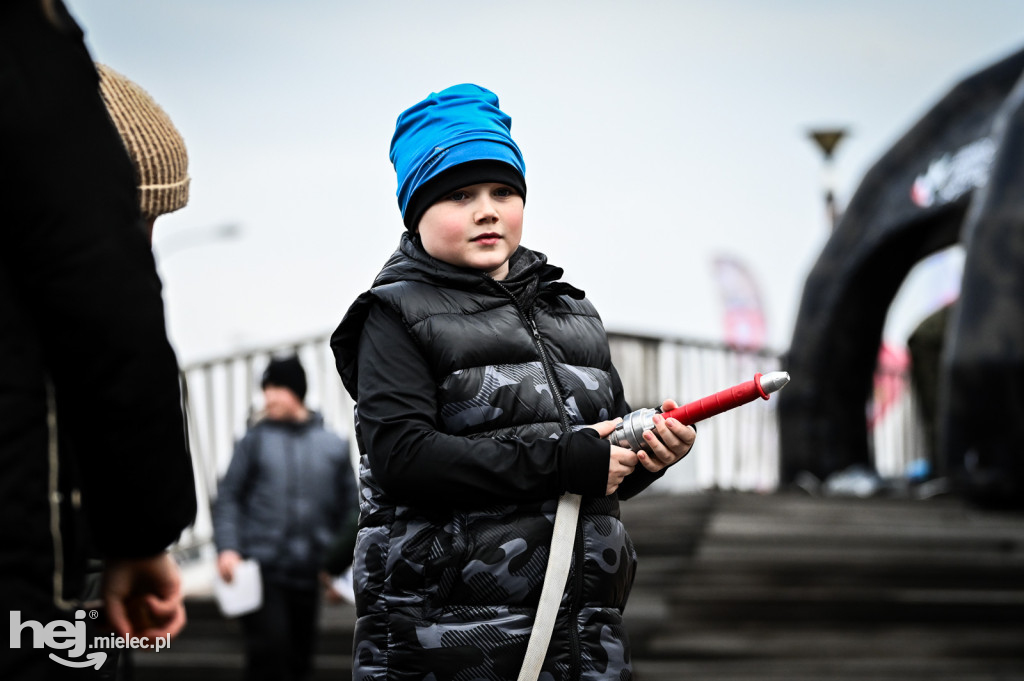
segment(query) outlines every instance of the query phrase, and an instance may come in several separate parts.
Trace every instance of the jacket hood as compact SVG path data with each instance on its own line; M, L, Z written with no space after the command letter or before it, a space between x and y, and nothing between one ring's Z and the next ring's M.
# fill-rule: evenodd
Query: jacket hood
M313 427L321 428L325 427L325 423L323 415L318 412L308 408L308 418L302 422L274 420L267 417L265 413L261 411L253 414L249 422L250 427L260 424L267 425L273 425L298 430L304 430Z
M425 251L418 236L406 232L402 234L398 249L392 254L373 282L374 287L402 281L416 281L447 288L471 290L484 286L493 291L492 284L488 283L490 277L478 270L456 266L434 258ZM509 260L509 275L502 283L509 283L534 278L551 281L559 279L563 275L563 270L548 264L546 255L519 246Z
M509 275L497 285L487 274L477 270L455 266L430 256L423 248L418 236L405 231L401 237L399 247L389 258L373 283L373 288L361 294L352 304L332 336L330 343L336 359L337 369L347 390L353 399L357 399L356 382L357 351L362 328L374 301L374 289L389 284L404 282L417 282L445 288L478 292L489 295L506 295L503 291L511 291L519 298L522 291L532 300L535 295L568 295L577 299L585 298L584 292L561 280L563 269L549 264L545 254L519 246L509 259Z

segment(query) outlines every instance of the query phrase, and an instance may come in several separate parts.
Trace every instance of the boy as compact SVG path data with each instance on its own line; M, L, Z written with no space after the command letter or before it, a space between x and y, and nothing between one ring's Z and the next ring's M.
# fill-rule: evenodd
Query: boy
M300 681L311 677L318 630L321 573L328 553L340 543L352 547L347 521L357 506L357 492L349 456L348 442L325 427L322 416L306 406L307 376L298 356L272 358L263 374L264 413L237 443L229 466L219 485L213 518L219 573L224 581L232 582L237 568L245 557L259 561L263 588L261 608L240 618L246 656L245 680ZM349 563L336 565L336 575L344 571Z
M356 679L516 678L521 667L542 586L557 499L564 491L583 495L572 564L543 669L552 679L628 679L631 674L627 638L620 619L635 571L635 551L618 518L618 500L640 492L689 451L696 435L691 427L659 418L651 456L616 447L602 439L614 429L611 419L628 413L600 319L581 291L559 280L563 271L546 263L546 256L519 246L526 189L522 156L494 93L474 85L458 85L432 95L400 115L390 151L398 178L398 200L408 230L371 289L356 300L331 339L339 371L357 406L362 511L354 571L358 617L353 660Z

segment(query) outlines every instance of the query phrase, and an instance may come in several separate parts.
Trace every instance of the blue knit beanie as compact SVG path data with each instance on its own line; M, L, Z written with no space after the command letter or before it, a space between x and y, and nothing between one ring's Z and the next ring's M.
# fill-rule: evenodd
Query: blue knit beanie
M520 150L510 135L511 118L499 109L498 97L493 92L472 83L453 86L431 95L403 112L398 118L390 150L390 160L394 165L398 180L397 197L405 225L414 231L424 211L444 194L464 186L484 182L502 182L518 190L525 202L525 164Z

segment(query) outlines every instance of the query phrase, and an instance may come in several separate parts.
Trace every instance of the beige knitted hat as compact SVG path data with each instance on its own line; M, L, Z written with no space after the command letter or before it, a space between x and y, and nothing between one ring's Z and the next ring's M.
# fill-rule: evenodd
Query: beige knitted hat
M96 67L99 73L101 95L135 166L138 181L141 213L147 219L178 210L187 204L190 179L187 172L188 159L184 140L162 108L139 86L107 66L97 63Z

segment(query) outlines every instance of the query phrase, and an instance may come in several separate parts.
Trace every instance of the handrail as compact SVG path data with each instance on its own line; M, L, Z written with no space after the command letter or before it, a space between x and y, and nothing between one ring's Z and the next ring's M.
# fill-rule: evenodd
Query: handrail
M307 403L322 414L327 425L345 437L353 433L353 403L339 381L327 334L239 351L189 364L181 370L200 505L199 518L182 545L195 547L209 542L213 534L209 508L215 497L217 481L227 467L235 441L260 406L261 397L258 376L271 356L281 352L296 352L307 370ZM710 341L626 333L608 333L614 363L623 381L626 398L634 407L658 406L666 396L684 402L751 378L754 374L783 369L781 353L770 350L745 350ZM663 491L678 492L713 489L771 492L779 485L779 440L775 401L757 401L699 424L699 436L693 455L676 466L656 485ZM898 473L920 451L921 443L911 391L904 391L907 397L890 412L891 416L874 426L875 461L881 473Z

